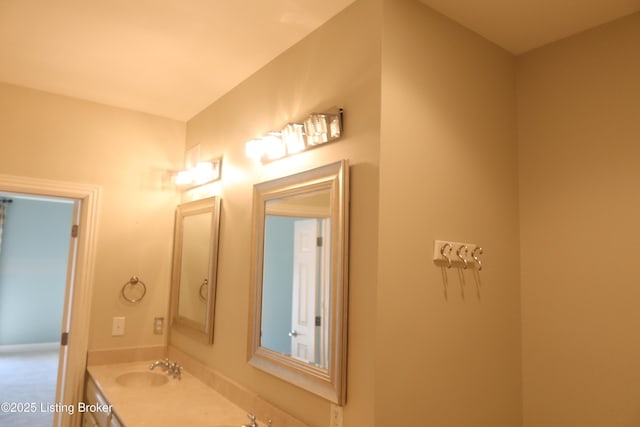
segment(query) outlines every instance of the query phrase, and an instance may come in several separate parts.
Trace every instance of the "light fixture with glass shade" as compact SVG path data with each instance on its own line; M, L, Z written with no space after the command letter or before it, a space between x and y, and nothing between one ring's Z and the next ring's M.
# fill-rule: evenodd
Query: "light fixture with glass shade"
M265 136L249 141L245 144L245 152L247 157L260 161L264 164L282 158L340 139L343 132L343 109L338 109L337 113L312 113L301 123L287 123L280 132L270 132Z
M207 161L202 161L195 164L195 165L184 170L178 171L174 176L174 182L177 187L183 190L189 189L210 183L221 179L221 175L222 157Z

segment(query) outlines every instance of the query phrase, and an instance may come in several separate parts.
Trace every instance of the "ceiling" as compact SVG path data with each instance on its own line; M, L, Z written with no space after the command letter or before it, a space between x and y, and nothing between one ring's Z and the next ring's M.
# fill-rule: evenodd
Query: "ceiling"
M189 119L354 1L352 0L70 0L0 0L0 81L185 121ZM640 0L419 0L508 50L517 54L640 10Z
M0 81L181 120L188 120L281 53L350 4L353 0L42 0L0 0Z
M420 1L516 55L630 14L640 11L640 0L420 0Z

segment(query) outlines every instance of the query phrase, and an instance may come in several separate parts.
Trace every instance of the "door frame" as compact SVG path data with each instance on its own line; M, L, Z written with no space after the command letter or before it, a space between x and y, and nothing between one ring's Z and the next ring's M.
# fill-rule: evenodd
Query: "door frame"
M0 174L0 191L40 196L60 197L80 201L79 227L75 267L68 275L70 280L66 286L72 285L69 306L64 308L67 312L69 326L65 365L58 373L58 388L62 383L62 390L58 390L56 400L60 397L58 393L62 394L61 401L57 402L75 409L78 402L82 401L88 348L91 305L96 255L96 242L100 193L100 186L36 178ZM54 426L75 427L80 426L81 416L77 411L66 411L54 414ZM65 374L62 379L60 373Z

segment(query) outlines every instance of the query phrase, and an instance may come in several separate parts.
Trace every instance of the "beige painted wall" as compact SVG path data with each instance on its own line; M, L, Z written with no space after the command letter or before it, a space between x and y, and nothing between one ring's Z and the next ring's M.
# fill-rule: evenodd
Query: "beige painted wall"
M521 231L521 271L523 314L523 354L524 426L546 427L635 426L640 424L637 397L640 393L640 344L637 339L640 293L637 281L637 235L640 204L638 197L640 146L640 55L640 13L523 55L518 61L518 101Z
M362 1L355 4L251 77L187 123L187 147L200 143L203 157L224 155L223 179L220 186L222 209L214 346L202 345L177 332L172 335L171 342L232 379L257 392L274 404L313 426L329 426L330 404L318 397L288 384L247 364L247 344L249 297L252 196L253 184L336 161L345 158L351 162L351 215L349 347L347 404L344 410L344 425L373 425L373 354L375 331L378 188L380 81L379 5L377 1ZM261 167L244 156L244 142L281 127L289 121L303 119L307 113L339 105L345 109L345 137L337 143Z
M640 205L634 200L638 171L640 121L638 116L640 15L635 15L516 58L413 0L360 0L186 124L143 114L0 84L0 173L94 184L102 186L90 347L101 349L165 344L165 337L152 335L152 317L167 314L174 207L179 196L163 184L163 172L181 165L184 146L202 145L203 157L224 156L223 181L215 186L223 200L214 346L205 346L175 332L172 343L313 426L329 426L330 404L246 364L252 184L346 158L352 163L352 198L348 388L343 424L347 427L413 425L493 427L531 427L634 426L640 422L637 404L640 346L632 340L639 315L633 305L640 295L634 283L634 228ZM262 167L244 157L244 142L310 112L336 105L346 109L346 137L338 143ZM446 271L447 287L440 269L431 264L434 239L465 241L483 245L485 266L478 283L471 272ZM125 305L118 296L123 283L136 273L149 285L149 294L140 305ZM112 316L127 316L126 336L110 337Z
M173 213L177 199L176 191L163 187L163 172L182 164L185 123L8 85L0 83L0 173L12 175L99 185L102 189L99 214L98 237L91 323L90 349L161 345L165 344L166 336L152 334L153 316L167 316L173 221ZM133 275L138 275L149 287L147 296L137 305L126 304L119 298L121 286ZM113 316L126 316L125 336L111 338L111 320Z
M511 55L413 0L385 1L382 61L382 110L377 318L375 424L382 427L406 425L472 427L520 426L521 422L519 253L517 188L515 62ZM474 243L483 245L485 266L477 282L471 270L463 273L464 283L456 270L447 270L448 286L444 285L442 271L432 263L434 239Z

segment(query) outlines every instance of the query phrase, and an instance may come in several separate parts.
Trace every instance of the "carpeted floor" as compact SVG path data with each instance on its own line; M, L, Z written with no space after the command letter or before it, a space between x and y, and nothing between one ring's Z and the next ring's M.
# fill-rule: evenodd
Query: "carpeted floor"
M51 427L53 423L53 413L46 408L55 403L55 394L58 364L58 348L53 349L41 349L30 351L23 350L11 351L0 351L0 427Z

